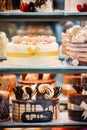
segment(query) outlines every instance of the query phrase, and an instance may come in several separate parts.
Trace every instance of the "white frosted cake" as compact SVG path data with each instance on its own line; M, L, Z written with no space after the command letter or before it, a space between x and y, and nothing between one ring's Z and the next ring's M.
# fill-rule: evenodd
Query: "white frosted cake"
M5 33L4 32L0 32L0 59L6 59L6 48L8 41L8 39Z
M52 12L53 10L52 6L53 8L52 4L52 0L21 0L20 6L20 10L23 12Z
M19 38L12 37L14 38L12 38L12 42L7 45L7 60L9 64L14 65L24 65L37 66L41 65L42 66L47 65L51 65L56 62L58 61L58 45L55 40L51 40L56 38L52 37L54 36L39 36L35 37L31 36L33 37L25 36L20 38L20 36L18 36Z
M65 11L78 12L78 11L81 12L87 12L87 0L65 0Z

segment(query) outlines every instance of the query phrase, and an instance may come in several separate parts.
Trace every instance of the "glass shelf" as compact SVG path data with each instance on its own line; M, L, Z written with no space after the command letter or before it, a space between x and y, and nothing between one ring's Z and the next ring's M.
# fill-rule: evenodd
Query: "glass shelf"
M35 13L31 12L33 13L28 12L30 13L26 12L28 13L24 12L20 12L19 10L12 10L10 11L0 12L0 21L6 21L4 20L9 21L21 21L19 20L24 21L24 19L27 21L34 21L35 19L35 23L37 21L61 21L65 20L63 21L68 20L81 20L79 21L83 20L87 20L87 13L79 13L73 12L75 13L71 12L65 12L61 10L58 10L57 12L57 10L51 13L41 13L33 12Z
M37 72L44 73L49 73L47 72L54 73L69 73L67 74L72 73L77 73L75 74L82 73L87 73L87 66L65 66L63 65L59 66L57 65L56 67L56 65L52 67L51 66L49 67L38 67L24 66L17 66L3 65L1 66L0 64L0 73L39 73Z
M8 128L12 127L16 127L14 128L19 127L85 127L83 128L87 127L87 122L82 122L72 121L68 119L68 113L66 112L60 112L59 114L59 118L57 120L53 120L50 122L46 122L32 123L21 123L23 122L20 123L11 121L0 123L0 127L10 127ZM64 118L65 117L67 118Z

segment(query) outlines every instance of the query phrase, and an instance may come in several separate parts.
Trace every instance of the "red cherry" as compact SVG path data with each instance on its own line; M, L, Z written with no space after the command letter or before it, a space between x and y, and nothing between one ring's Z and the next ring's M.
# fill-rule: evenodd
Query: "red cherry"
M84 12L86 12L87 10L87 4L85 2L83 6L84 8Z
M24 12L29 12L30 10L29 4L23 3L22 3L20 7L20 10Z
M80 11L81 13L82 7L79 3L77 6L78 11Z

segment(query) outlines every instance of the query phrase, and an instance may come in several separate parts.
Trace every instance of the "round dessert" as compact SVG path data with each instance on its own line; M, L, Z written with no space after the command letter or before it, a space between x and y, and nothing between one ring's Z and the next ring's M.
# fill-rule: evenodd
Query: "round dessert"
M78 33L74 36L72 37L72 41L70 43L66 44L66 54L70 57L78 60L79 61L79 65L87 65L87 27L86 26L84 27L78 31Z
M9 111L9 92L5 91L0 91L0 122L2 122L10 120Z
M67 22L65 26L66 29L65 32L62 33L62 55L63 53L66 57L66 47L67 47L70 42L71 44L72 37L76 35L81 28L79 25L72 25L72 28L71 25L71 23L70 23ZM69 24L70 24L70 25L67 25ZM69 28L68 26L70 26Z
M13 87L14 89L16 85L16 76L12 74L0 74L0 91L3 90L4 91L8 91L9 93L13 91Z
M87 122L87 85L83 87L82 91L78 91L79 90L81 90L80 85L79 88L77 87L77 92L79 93L74 94L70 94L68 98L68 115L69 119L76 121L78 121ZM76 86L75 87L76 89Z
M60 93L60 88L58 87L56 87L54 79L49 79L50 75L48 74L26 74L21 76L21 79L26 79L22 81L23 80L19 81L19 83L17 87L13 90L15 94L16 99L12 101L12 116L13 120L20 122L44 122L51 121L53 119L58 119L59 113L58 108L59 104L59 100L58 97ZM27 116L25 120L25 115Z
M52 0L38 0L40 1L36 0L21 0L20 6L20 10L23 12L52 12L53 10L53 8L52 3L53 5Z
M20 36L18 37L20 38L16 37L11 38L13 39L11 43L7 44L7 60L8 64L13 65L17 65L34 66L47 66L52 65L58 62L58 44L55 42L53 42L55 38L51 36L29 36L31 35L27 36L20 37Z
M7 48L6 50L7 47L8 39L5 33L4 32L0 32L0 60L2 60L6 59L6 52Z

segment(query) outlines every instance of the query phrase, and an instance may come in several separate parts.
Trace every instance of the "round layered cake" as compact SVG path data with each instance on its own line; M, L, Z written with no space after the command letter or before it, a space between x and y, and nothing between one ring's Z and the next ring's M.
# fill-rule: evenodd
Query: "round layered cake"
M44 122L51 121L53 119L58 119L59 115L58 107L59 105L59 101L58 96L60 92L60 90L55 84L55 80L54 80L52 75L48 74L25 74L21 75L21 80L20 78L18 86L14 89L14 94L15 92L16 99L12 101L12 116L13 120L20 122ZM25 119L26 115L28 117Z
M9 42L7 37L5 33L4 32L0 32L0 60L2 60L6 59L6 55L7 57L6 53L7 47L7 43Z
M67 47L70 42L71 44L72 37L76 35L81 28L81 26L77 25L72 25L72 23L68 22L65 24L65 30L66 28L65 32L62 33L62 55L63 53L66 57L66 47ZM69 28L69 26L70 26L70 27Z
M52 36L32 36L28 35L30 36L25 36L19 37L21 36L15 37L14 37L11 43L7 44L7 58L8 64L14 65L18 65L35 66L46 66L56 64L54 63L58 62L58 45L54 40L56 39Z
M74 94L70 94L68 98L68 115L69 119L76 121L78 121L87 122L87 86L83 86L82 93L81 91L78 91L79 90L81 90L80 87L80 85L78 89L77 87L77 90L78 92L79 93Z
M67 44L66 45L66 54L70 57L78 60L79 61L79 65L87 65L87 27L86 26L82 28L81 28L76 35L73 36L71 42Z

